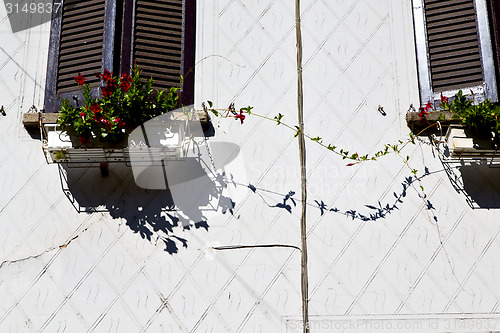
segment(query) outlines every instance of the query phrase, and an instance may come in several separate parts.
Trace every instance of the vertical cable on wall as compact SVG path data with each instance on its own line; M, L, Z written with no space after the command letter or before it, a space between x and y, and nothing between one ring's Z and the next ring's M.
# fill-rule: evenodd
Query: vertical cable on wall
M309 332L308 309L308 286L307 263L307 239L306 216L307 191L306 182L306 158L304 134L303 111L303 92L302 69L302 40L301 33L300 10L300 0L295 0L296 34L297 60L298 92L297 96L298 100L298 113L299 133L298 137L299 145L301 176L302 208L300 224L301 234L301 288L302 298L303 332L305 333Z

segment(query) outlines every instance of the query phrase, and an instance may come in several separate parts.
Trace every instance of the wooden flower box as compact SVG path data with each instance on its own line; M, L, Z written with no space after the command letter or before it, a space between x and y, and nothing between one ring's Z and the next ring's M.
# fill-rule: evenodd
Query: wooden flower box
M46 114L42 113L27 113L23 115L23 123L26 128L40 128L42 146L47 162L52 163L93 164L98 166L102 163L120 162L129 164L132 159L136 162L143 160L146 164L152 161L177 160L185 158L190 134L190 125L200 124L203 129L208 128L209 118L206 111L196 111L189 114L178 112L170 112L166 114L169 118L167 122L150 120L147 126L142 125L134 129L127 129L122 141L113 143L94 141L85 144L81 144L76 136L62 130L57 123L58 117L57 113Z

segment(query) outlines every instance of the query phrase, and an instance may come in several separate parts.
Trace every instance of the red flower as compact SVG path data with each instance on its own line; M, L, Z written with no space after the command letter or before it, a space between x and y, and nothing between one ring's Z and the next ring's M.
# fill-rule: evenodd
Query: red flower
M352 166L356 164L357 163L350 163L345 166Z
M470 89L471 95L472 95L473 103L475 102L475 97L474 93L472 89Z
M240 119L242 125L246 116L243 114L243 110L240 110L240 114L238 114L234 116L236 120L237 119Z
M448 97L444 96L443 95L441 91L441 104L446 103L448 103Z
M421 120L423 120L428 112L426 111L427 110L421 107L420 110L421 112L418 114Z
M106 69L105 69L102 76L103 78L106 82L110 81L112 77L112 73L111 73Z
M428 111L429 109L433 109L432 103L430 101L428 102L427 103L425 107L425 111Z
M95 113L100 112L101 110L100 105L96 103L93 104L88 108Z
M87 138L82 136L81 136L79 137L78 137L80 144L83 145L89 142Z
M132 81L132 79L127 73L123 73L121 77L122 82L123 81L127 81L128 82Z
M112 73L105 69L103 73L104 74L97 73L94 75L98 78L103 80L107 82L111 81L112 77Z
M127 81L122 81L121 80L120 85L121 90L125 92L129 90L131 86L129 82Z
M74 79L77 83L79 85L83 85L85 83L85 79L79 72L79 75L75 77L74 78Z
M114 87L110 85L106 85L108 86L102 87L102 96L105 97L110 97L113 93L114 89L113 89Z
M94 113L94 120L97 121L102 117L100 113L102 111L99 104L95 103L88 108Z
M85 114L86 116L85 112L81 112L80 115L80 116L85 122Z

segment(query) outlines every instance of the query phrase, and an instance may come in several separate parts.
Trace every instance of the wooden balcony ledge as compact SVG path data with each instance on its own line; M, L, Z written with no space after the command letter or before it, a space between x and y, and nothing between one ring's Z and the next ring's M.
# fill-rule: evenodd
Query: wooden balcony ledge
M438 120L440 123L444 134L450 124L461 124L461 120L457 118L453 118L453 113L449 111L437 111L428 113L422 118L420 117L419 112L408 112L406 115L406 119L408 127L410 128L413 134L418 135L426 135L436 133L440 132L437 125Z
M59 113L36 113L30 112L28 113L24 113L22 122L24 126L28 129L39 128L40 124L56 123L59 117ZM197 110L195 115L195 119L199 120L203 129L207 129L209 121L209 116L207 112L201 110ZM172 111L172 117L179 119L183 119L187 116L181 112Z

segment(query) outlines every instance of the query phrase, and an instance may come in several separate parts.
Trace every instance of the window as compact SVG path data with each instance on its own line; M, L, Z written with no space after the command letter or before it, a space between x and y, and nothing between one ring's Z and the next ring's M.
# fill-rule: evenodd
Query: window
M490 26L491 20L488 15L488 0L413 0L413 9L420 96L420 101L423 105L430 101L439 104L441 92L446 96L451 96L461 89L467 94L472 90L478 102L487 98L494 102L498 102L498 93L495 63Z
M73 79L80 72L94 88L94 95L98 95L99 81L95 74L101 72L106 68L116 74L129 73L131 65L135 62L142 68L144 77L152 77L155 81L154 88L163 89L181 85L180 76L186 76L182 86L181 100L185 104L192 104L194 99L194 72L187 73L194 67L195 21L195 0L158 0L153 2L142 0L64 0L63 5L63 14L58 17L54 16L51 27L50 44L45 95L45 112L57 112L60 102L59 97L72 99L74 95L79 96L79 91Z

